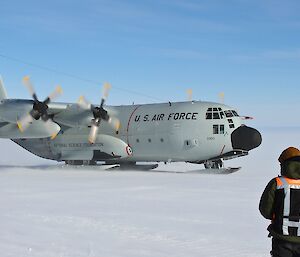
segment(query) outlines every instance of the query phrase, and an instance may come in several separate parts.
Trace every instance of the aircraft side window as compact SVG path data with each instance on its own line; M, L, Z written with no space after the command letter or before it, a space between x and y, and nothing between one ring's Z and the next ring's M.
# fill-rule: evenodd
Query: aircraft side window
M213 134L219 134L219 125L213 125Z
M207 112L206 115L206 119L212 119L212 113L211 112Z
M213 108L213 111L218 111L218 108Z
M213 119L220 119L219 113L218 112L214 112L213 115Z
M224 125L220 125L220 134L224 134Z
M212 108L208 108L207 112L208 111L212 111Z

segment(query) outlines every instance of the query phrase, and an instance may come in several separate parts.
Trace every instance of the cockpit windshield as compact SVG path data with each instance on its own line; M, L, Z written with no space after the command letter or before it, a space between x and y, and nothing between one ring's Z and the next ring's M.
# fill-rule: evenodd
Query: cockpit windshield
M224 114L224 113L221 108L217 107L213 107L215 108L208 108L206 114L206 119L223 119L225 115Z
M239 117L238 113L234 110L227 110L223 111L222 108L218 107L213 107L215 108L208 108L206 114L206 119L220 119L235 117Z

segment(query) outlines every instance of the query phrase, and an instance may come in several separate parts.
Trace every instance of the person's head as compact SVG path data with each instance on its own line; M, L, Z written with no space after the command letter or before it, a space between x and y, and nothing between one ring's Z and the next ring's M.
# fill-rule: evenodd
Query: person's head
M297 148L293 147L289 147L283 151L279 157L278 160L279 161L281 165L285 162L291 160L299 160L300 162L300 150Z
M289 175L296 176L295 178L300 176L300 150L297 148L293 147L289 147L283 151L279 157L278 160L280 162L281 168L281 174L290 177ZM297 164L294 163L297 162Z

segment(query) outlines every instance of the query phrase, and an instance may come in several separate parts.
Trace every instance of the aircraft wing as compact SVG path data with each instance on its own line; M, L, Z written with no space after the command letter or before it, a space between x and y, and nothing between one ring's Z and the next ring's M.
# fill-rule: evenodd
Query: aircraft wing
M81 108L77 103L73 103L75 104L67 104L63 110L60 110L54 106L49 105L49 113L53 113L55 115L54 116L53 120L59 124L61 124L68 127L85 127L90 126L93 115L91 111L91 110Z
M37 120L33 119L29 114L32 110L34 102L31 100L6 99L0 106L0 137L13 139L20 138L34 138L55 137L60 130L61 126L66 127L87 127L91 126L92 120L95 118L91 109L83 108L77 103L51 103L48 105L47 114L50 118L47 123L41 119ZM29 127L22 130L22 123L22 119L25 119L24 124L31 124L27 126ZM107 107L108 113L113 115L111 108Z
M46 121L33 119L29 114L32 109L33 104L33 100L22 100L6 99L0 106L0 137L13 139L22 138L36 138L55 137L60 130L61 125L69 127L87 126L91 122L92 114L90 110L83 110L76 104L52 103L49 106L47 113L53 120L50 119ZM28 128L22 130L22 120L30 124Z

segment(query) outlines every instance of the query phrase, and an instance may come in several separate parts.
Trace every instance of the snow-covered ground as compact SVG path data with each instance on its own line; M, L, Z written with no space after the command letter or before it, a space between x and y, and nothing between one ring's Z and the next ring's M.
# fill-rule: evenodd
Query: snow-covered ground
M291 145L299 147L300 134L298 129L263 129L263 146L251 152L249 156L226 162L226 166L243 166L239 172L227 175L205 174L182 174L166 172L106 171L52 168L47 165L55 164L34 157L9 141L1 140L0 177L0 257L24 257L28 256L45 257L86 257L90 256L113 257L171 256L186 257L200 256L249 257L257 257L269 256L270 240L267 236L266 227L269 223L260 216L258 209L259 198L267 182L279 173L278 156L283 149ZM193 165L181 164L160 165L158 170L181 171L196 169Z

